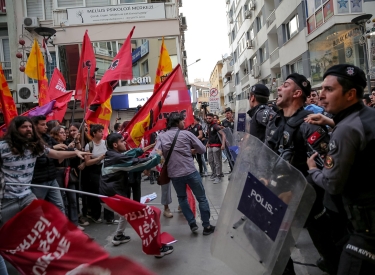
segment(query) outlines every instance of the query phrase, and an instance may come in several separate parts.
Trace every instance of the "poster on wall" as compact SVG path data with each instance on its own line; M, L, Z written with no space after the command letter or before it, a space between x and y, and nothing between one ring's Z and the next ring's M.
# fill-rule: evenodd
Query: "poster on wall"
M318 27L322 25L323 23L323 13L322 9L321 9L317 11L315 15L316 25L316 27Z
M325 22L334 15L334 9L333 0L330 0L324 5L323 10L324 18L324 22Z
M308 34L309 34L316 29L315 15L313 15L307 20Z
M351 10L352 14L354 12L362 12L362 0L351 0Z
M338 0L337 3L338 13L349 13L349 1L347 0ZM356 1L362 1L360 0L353 0Z

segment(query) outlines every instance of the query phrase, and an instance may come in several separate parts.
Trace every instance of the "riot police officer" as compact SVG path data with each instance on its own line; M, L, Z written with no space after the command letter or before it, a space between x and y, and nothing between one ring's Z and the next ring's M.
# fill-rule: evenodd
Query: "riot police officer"
M360 275L374 274L375 268L375 189L373 173L375 166L375 110L364 106L361 99L366 85L366 77L364 72L358 67L348 64L342 64L334 66L327 70L323 77L321 101L327 112L334 114L333 122L319 114L307 119L308 122L334 125L329 144L329 151L325 159L323 170L317 169L314 160L315 154L308 159L309 172L314 182L331 194L340 195L346 213L352 228L348 242L344 245L337 275Z
M232 109L228 107L228 108L225 109L225 116L226 118L221 121L220 125L224 127L225 128L230 128L233 133L234 127L234 121Z
M250 126L250 134L256 137L264 143L266 127L269 121L275 114L272 108L267 105L269 98L270 93L268 88L262 84L257 84L253 86L252 85L249 99L250 109L247 113L251 117Z

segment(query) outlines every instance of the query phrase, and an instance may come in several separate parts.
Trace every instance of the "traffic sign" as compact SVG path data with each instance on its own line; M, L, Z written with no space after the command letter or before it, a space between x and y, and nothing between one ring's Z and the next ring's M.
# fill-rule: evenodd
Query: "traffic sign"
M219 112L220 110L220 94L217 88L211 88L210 91L209 98L209 102L210 112Z

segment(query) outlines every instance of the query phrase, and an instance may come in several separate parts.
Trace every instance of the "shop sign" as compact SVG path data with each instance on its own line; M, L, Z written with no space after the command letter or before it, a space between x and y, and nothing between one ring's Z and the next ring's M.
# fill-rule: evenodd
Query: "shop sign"
M333 40L333 46L337 46L337 45L342 43L347 39L352 38L350 37L355 37L362 34L359 28L355 28L351 30L337 38Z
M131 80L128 80L128 85L137 84L151 84L152 80L150 76L145 76L147 77L135 77Z
M67 11L68 21L69 25L77 25L100 24L104 24L120 22L126 22L152 20L165 19L165 8L164 3L147 3L143 4L139 4L117 5L98 7L90 7L68 8Z

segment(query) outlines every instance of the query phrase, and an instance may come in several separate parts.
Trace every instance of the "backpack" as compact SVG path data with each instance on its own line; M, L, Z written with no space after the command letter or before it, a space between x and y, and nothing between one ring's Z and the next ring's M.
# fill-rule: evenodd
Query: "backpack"
M89 147L89 152L92 153L93 151L94 146L93 141L91 141L88 143ZM105 140L105 141L105 145L108 151L107 140Z

